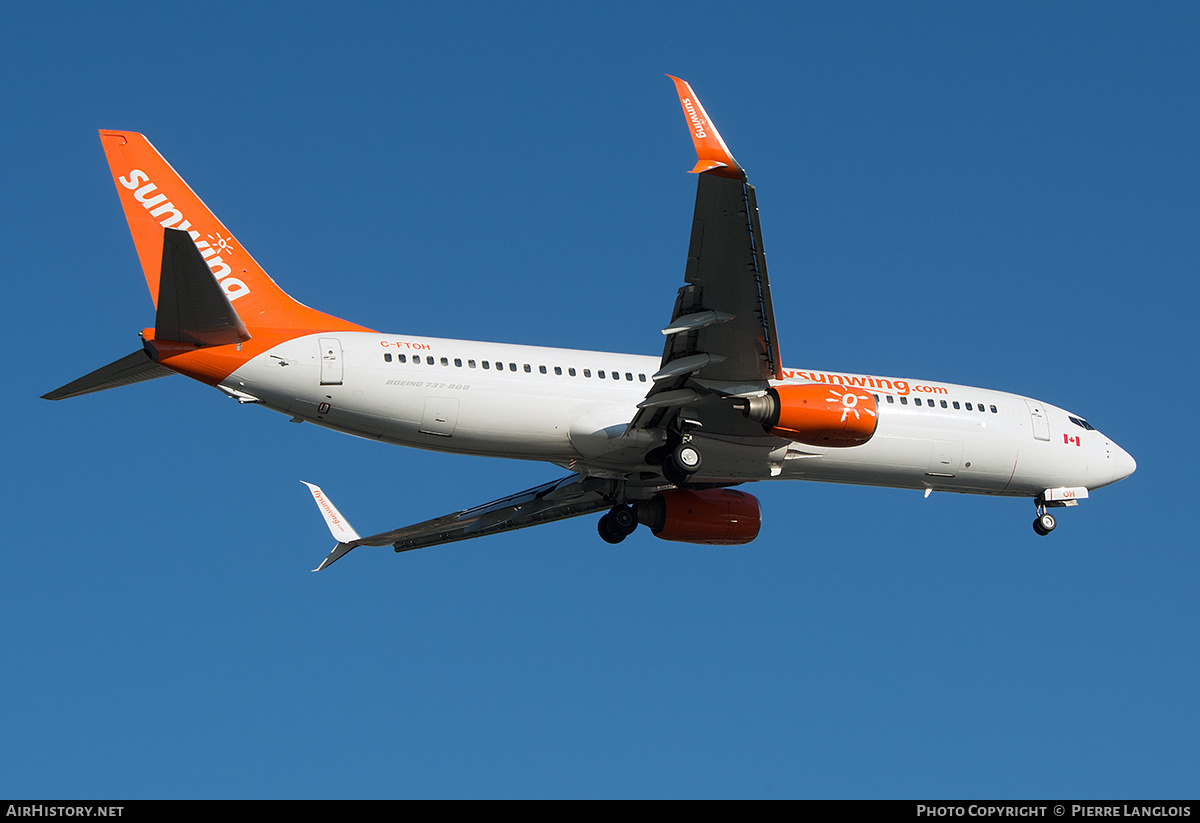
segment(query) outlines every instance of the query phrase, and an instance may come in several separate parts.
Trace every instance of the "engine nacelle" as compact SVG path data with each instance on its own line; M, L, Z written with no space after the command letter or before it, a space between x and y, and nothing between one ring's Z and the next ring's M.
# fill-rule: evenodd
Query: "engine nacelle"
M813 446L836 447L850 447L864 444L874 435L878 423L877 406L873 395L863 389L836 384L800 384L771 387L765 396L749 398L744 410L748 417L761 423L766 431L776 436Z
M752 495L731 489L695 490L675 489L659 493L649 501L639 502L635 506L639 522L649 526L656 537L666 540L700 544L725 545L739 545L751 542L758 535L761 524L761 513L758 501Z

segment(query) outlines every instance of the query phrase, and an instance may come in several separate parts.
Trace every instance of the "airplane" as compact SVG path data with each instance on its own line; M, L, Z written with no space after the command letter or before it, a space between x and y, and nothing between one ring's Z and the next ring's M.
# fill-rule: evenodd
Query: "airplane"
M758 500L735 486L769 480L803 480L1034 499L1036 533L1047 536L1057 525L1050 509L1077 505L1095 489L1117 482L1136 470L1134 458L1080 416L1030 397L951 383L783 366L754 189L687 82L672 78L696 152L697 196L682 285L676 295L660 357L436 338L409 333L381 333L303 305L281 290L141 133L101 130L100 137L155 307L155 325L142 331L137 351L43 396L54 401L178 373L214 387L235 400L360 437L427 450L549 462L570 473L559 479L476 507L367 537L360 536L318 486L306 483L337 544L314 571L324 570L357 546L391 546L399 553L596 513L600 538L618 544L643 524L661 540L738 546L756 538L763 518Z

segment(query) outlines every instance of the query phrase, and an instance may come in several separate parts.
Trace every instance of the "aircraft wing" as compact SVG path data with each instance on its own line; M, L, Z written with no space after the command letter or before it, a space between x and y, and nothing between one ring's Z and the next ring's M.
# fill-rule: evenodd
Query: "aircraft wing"
M765 388L769 379L782 377L779 350L754 188L746 182L744 171L734 159L687 82L673 77L699 159L692 171L699 176L695 210L685 272L686 285L679 290L670 322L662 333L667 337L659 371L654 376L654 383L631 427L650 428L662 425L668 414L711 393L733 394Z
M456 512L413 525L361 538L318 486L306 483L338 544L314 572L324 569L357 546L392 546L398 552L459 541L579 516L612 507L610 482L597 478L585 478L577 474L466 510Z

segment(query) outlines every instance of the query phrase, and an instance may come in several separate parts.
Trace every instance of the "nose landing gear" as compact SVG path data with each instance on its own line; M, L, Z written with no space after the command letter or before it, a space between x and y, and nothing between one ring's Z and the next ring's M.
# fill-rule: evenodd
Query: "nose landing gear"
M1037 511L1037 516L1033 522L1033 529L1038 535L1045 536L1054 530L1056 526L1056 519L1047 510L1047 506L1041 497L1035 499L1035 504Z
M1043 536L1048 534L1056 528L1056 519L1047 512L1047 508L1072 507L1079 505L1079 501L1089 497L1089 489L1080 485L1079 487L1059 487L1045 490L1034 499L1037 515L1033 527L1036 533Z

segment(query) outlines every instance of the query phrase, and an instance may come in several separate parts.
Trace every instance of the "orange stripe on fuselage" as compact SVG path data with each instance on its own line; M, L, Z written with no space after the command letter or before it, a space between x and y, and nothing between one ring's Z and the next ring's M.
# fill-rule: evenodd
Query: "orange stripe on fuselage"
M198 347L192 344L173 341L156 341L153 328L143 330L143 337L156 362L184 375L215 387L251 359L269 351L276 346L299 337L318 332L306 330L257 329L250 340L242 343L207 347Z

